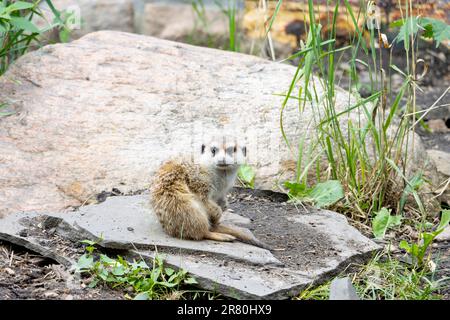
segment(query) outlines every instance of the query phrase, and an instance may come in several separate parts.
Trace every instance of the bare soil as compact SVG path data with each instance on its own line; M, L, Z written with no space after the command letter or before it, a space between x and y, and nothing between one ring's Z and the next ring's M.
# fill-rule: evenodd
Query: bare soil
M235 212L250 219L252 223L249 228L256 237L270 246L273 250L272 254L276 257L288 267L297 268L297 266L307 266L311 268L320 267L319 263L320 257L338 254L333 247L331 241L327 235L323 233L319 233L312 227L301 224L299 232L299 225L295 225L286 218L290 215L294 215L304 210L286 202L288 199L286 195L268 191L244 189L235 189L230 196L230 208ZM308 243L304 242L307 237Z
M84 280L73 279L65 267L59 264L54 261L28 251L23 248L0 242L0 300L42 299L61 300L92 300L97 299L112 300L123 299L123 292L112 290L106 287L96 288L93 289L88 287Z

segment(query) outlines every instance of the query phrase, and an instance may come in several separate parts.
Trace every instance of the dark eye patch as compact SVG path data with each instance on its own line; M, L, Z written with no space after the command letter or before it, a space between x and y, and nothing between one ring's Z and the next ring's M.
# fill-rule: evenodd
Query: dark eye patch
M218 151L218 148L216 147L211 147L211 152L214 157L215 155Z
M235 152L236 152L236 147L228 147L226 150L227 153L231 155L232 154Z

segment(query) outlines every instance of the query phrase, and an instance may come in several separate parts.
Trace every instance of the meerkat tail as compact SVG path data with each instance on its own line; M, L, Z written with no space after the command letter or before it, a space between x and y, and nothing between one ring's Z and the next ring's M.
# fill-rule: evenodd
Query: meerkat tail
M236 240L237 239L233 236L229 234L222 233L216 232L212 232L210 231L205 234L204 238L207 239L216 241L229 242Z
M240 241L249 244L265 249L269 250L273 250L270 246L259 240L253 236L245 233L233 227L220 224L216 226L215 226L213 230L217 233L226 234L231 235Z

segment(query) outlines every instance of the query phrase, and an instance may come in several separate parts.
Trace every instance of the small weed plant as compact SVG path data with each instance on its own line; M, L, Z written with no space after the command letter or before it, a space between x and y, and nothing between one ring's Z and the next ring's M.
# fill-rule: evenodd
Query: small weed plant
M114 259L102 253L95 255L95 249L96 242L88 240L84 240L81 242L86 245L85 249L86 251L78 260L74 267L74 271L91 276L89 287L95 287L101 284L107 285L113 288L122 288L120 289L132 288L134 296L126 294L125 298L139 300L181 298L190 291L185 290L181 291L183 287L197 283L195 279L187 274L186 270L178 270L165 266L162 257L157 254L150 266L143 260L130 262L120 256Z

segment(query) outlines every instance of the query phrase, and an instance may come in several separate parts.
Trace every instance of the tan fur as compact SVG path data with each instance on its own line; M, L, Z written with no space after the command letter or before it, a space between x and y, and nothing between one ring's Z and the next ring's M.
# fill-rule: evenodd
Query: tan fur
M208 239L218 241L232 241L236 239L248 243L262 247L267 248L265 244L233 227L220 225L220 221L223 211L217 202L212 200L212 195L221 184L217 182L223 177L223 172L219 172L214 166L201 165L185 159L177 158L166 162L157 171L151 184L150 203L160 222L165 232L171 236L182 239L195 240Z

